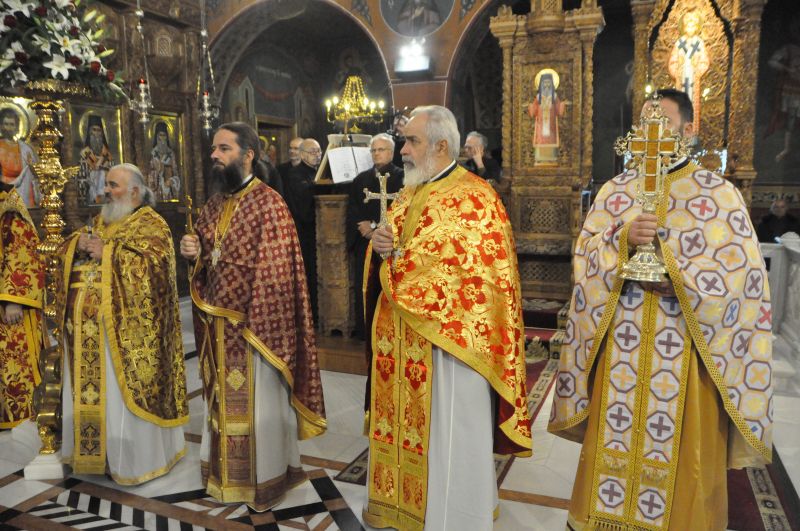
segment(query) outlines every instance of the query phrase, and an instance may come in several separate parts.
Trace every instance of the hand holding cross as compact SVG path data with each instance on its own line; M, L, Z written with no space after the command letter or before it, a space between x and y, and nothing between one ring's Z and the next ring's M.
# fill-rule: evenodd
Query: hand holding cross
M396 193L387 193L387 181L389 177L389 174L381 174L376 171L377 177L379 182L380 192L376 193L372 192L367 188L362 189L365 195L364 203L377 199L380 201L380 220L378 226L380 228L386 227L388 224L387 212L389 199L395 199L397 195ZM381 258L386 259L390 253L386 252L381 254Z

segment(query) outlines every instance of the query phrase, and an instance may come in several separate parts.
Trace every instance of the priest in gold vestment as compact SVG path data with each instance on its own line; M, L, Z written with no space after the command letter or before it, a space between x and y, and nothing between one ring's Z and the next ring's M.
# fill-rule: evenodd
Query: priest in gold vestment
M749 216L739 191L729 182L685 159L673 165L664 180L664 195L655 214L644 214L635 200L639 173L631 169L602 186L576 243L574 262L575 284L557 378L549 431L583 444L567 520L573 530L726 530L727 521L727 470L770 461L772 443L771 308L766 269ZM668 281L654 284L625 281L618 275L636 246L653 240L668 270ZM693 135L692 103L684 92L668 89L660 91L662 108L671 127L685 136Z
M42 346L41 321L42 298L44 283L44 269L36 248L39 242L39 237L22 198L11 184L0 183L0 412L0 429L12 428L24 420L33 416L33 390L40 381L38 358Z
M484 179L455 164L461 141L453 113L441 106L417 107L406 127L406 141L402 151L405 167L404 187L392 205L387 227L375 230L372 241L374 251L389 255L379 269L382 289L372 325L373 352L369 426L370 452L368 481L368 504L363 513L365 523L375 527L393 527L405 530L491 530L498 503L493 453L531 455L530 419L526 401L521 293L512 228L499 196Z
M184 359L176 282L175 258L171 234L166 222L154 209L153 195L139 169L129 163L112 167L105 179L106 204L91 225L71 234L62 247L63 273L58 279L58 316L65 340L62 453L76 474L109 474L119 484L138 484L165 474L186 453L182 425L188 421Z
M247 124L236 122L222 125L214 136L212 150L212 184L218 191L205 205L196 223L196 234L185 235L181 241L181 255L196 262L191 280L191 294L194 305L194 324L206 410L200 453L203 479L208 493L222 502L243 502L261 512L279 503L289 489L307 479L300 462L298 440L321 435L326 428L323 398L310 305L300 244L292 217L280 194L260 180L266 169L260 161L260 143L254 130Z

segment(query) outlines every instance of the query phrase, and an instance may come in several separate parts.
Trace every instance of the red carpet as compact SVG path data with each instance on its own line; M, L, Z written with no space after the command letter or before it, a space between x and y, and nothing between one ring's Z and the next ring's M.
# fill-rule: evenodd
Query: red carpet
M776 450L773 448L773 463L764 467L749 468L742 470L732 470L728 472L729 519L728 528L733 531L800 531L800 501Z

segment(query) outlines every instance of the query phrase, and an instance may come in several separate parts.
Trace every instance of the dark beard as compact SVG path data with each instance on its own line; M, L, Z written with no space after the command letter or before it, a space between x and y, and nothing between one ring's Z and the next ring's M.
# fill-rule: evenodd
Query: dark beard
M226 194L234 193L241 185L244 177L241 161L235 161L223 167L216 164L212 167L211 182L214 193L220 192Z

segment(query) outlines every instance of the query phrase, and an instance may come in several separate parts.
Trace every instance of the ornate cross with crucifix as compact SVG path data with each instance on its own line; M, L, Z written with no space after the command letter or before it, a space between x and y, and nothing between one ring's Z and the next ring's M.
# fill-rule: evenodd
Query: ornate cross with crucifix
M388 223L387 212L389 199L395 200L397 193L387 193L387 182L390 174L380 174L376 169L376 176L379 182L380 190L378 193L370 192L368 188L364 187L363 191L365 195L364 203L377 199L380 201L380 219L378 227L385 227ZM382 253L381 257L385 259L388 257L389 253Z
M671 129L658 99L650 101L641 119L640 124L625 136L617 139L615 149L618 155L627 155L631 158L625 166L629 169L637 169L640 179L637 199L642 205L643 213L654 214L663 194L663 182L670 165L689 154L689 142ZM636 254L622 267L621 278L643 282L660 282L666 280L666 269L656 254L654 244L638 245Z

